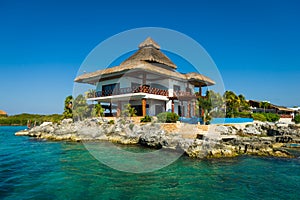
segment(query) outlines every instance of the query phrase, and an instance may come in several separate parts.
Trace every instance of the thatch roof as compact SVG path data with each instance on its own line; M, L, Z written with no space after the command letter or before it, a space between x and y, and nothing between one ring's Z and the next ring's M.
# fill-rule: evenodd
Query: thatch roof
M139 50L123 62L122 61L121 65L128 65L137 64L142 61L146 61L150 62L159 63L165 65L174 69L177 69L177 67L165 54L160 51L160 46L154 41L149 36L146 40L139 45Z
M193 73L182 74L174 70L178 67L169 59L169 58L160 51L159 45L150 38L148 38L139 45L139 50L123 62L118 66L113 67L104 69L89 73L83 74L77 77L74 81L76 82L93 84L98 82L101 77L105 75L112 75L120 73L125 73L130 70L140 70L151 73L157 74L162 76L171 77L178 79L185 80L189 82L194 85L199 86L199 85L206 86L214 85L215 83L214 81L207 77L198 73L192 72Z
M7 113L5 111L1 110L0 111L0 115L7 115Z
M140 70L161 75L170 77L177 78L189 81L192 84L198 86L199 84L204 85L210 86L215 84L215 82L209 78L203 75L196 73L181 74L181 73L175 71L171 71L169 70L153 64L152 63L148 63L144 61L145 62L142 62L138 65L125 65L127 66L122 65L110 68L107 68L103 70L99 70L95 72L84 74L80 76L78 76L75 80L75 82L88 83L96 83L101 77L102 76L110 74L123 73L125 73L130 70Z
M160 46L150 37L149 36L146 40L141 43L140 42L139 48L147 47L151 46L157 49L160 49Z

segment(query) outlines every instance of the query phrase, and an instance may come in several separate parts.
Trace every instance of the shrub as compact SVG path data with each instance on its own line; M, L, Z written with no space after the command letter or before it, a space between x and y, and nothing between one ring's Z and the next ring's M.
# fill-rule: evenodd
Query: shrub
M130 131L131 130L133 130L134 124L129 124Z
M299 114L295 116L294 119L295 123L298 124L300 123L300 115Z
M252 117L254 120L263 121L263 122L267 121L267 120L264 114L260 113L254 113L253 112Z
M140 122L151 122L152 121L152 117L151 117L147 115L145 117L141 118Z
M252 117L250 112L237 112L235 116L237 117L244 118L251 118Z
M179 116L175 113L168 112L164 112L157 115L158 122L165 123L177 123L175 122L179 120Z
M110 125L115 124L114 120L110 120L109 119L108 124L112 124Z
M275 122L279 120L280 118L281 117L277 114L271 113L253 113L252 116L253 119L256 120L265 122L266 121L271 122Z
M265 113L265 116L268 122L275 122L279 120L280 118L281 117L277 114L271 113Z

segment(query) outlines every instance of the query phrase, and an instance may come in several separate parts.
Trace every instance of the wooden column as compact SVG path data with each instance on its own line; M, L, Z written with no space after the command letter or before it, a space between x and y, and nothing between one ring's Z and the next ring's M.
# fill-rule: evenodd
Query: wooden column
M172 100L171 108L172 112L173 114L174 112L174 100Z
M196 102L193 102L193 116L196 116Z
M190 118L191 116L190 112L191 114L191 102L189 101L186 103L188 104L187 107L188 105L187 110L187 118Z
M119 100L117 103L117 117L120 117L121 115L121 103Z
M144 97L142 100L142 113L143 117L146 116L146 100Z
M146 73L144 71L143 73L142 76L143 74L142 81L142 85L146 85Z
M202 96L202 88L200 82L199 84L199 94L201 98Z

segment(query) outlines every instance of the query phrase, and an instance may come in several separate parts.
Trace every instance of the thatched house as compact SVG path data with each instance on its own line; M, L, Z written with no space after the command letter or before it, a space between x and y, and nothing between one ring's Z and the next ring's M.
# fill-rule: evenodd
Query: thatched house
M137 111L137 115L142 116L148 115L153 116L166 111L178 113L180 116L191 117L196 115L196 101L195 88L198 87L201 95L202 87L214 85L216 83L209 78L201 74L193 72L185 74L180 73L176 71L177 67L160 49L160 46L149 37L139 45L139 48L134 54L117 66L89 73L86 73L76 77L75 82L82 83L86 83L96 85L96 92L89 95L88 100L97 101L101 103L108 103L111 107L110 114L113 114L113 107L117 107L117 116L126 104L130 103Z
M2 110L0 110L0 117L7 117L8 116L6 112Z
M279 115L280 115L281 118L293 118L295 112L293 109L281 106L276 105L269 103L269 104L266 108L262 108L261 103L261 101L251 100L249 100L250 107L253 113L264 113L262 112L269 113L275 113Z

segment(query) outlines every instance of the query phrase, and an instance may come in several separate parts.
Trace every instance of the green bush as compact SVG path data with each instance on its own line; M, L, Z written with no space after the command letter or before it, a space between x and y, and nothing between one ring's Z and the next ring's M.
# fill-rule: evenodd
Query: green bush
M280 118L281 117L277 114L271 113L265 113L266 118L268 122L275 122L279 120Z
M267 120L264 114L260 113L253 113L252 116L253 119L256 120L264 122L267 121Z
M252 116L250 112L238 112L234 115L237 117L244 118L251 118Z
M271 122L275 122L279 120L280 118L281 117L277 114L271 113L253 113L252 116L253 119L256 120L265 122L266 121Z
M151 122L152 121L152 117L151 117L147 115L145 117L141 118L140 122Z
M37 124L35 125L40 125L42 123L47 121L48 122L58 123L61 121L62 117L63 116L58 114L46 115L31 114L23 113L25 114L20 114L6 117L0 118L0 125L21 125L26 126L28 121L30 121L32 126L35 122Z
M179 116L175 113L168 112L164 112L157 115L158 122L165 123L175 123L179 120Z
M129 124L130 131L131 130L133 130L134 124Z
M297 125L298 124L300 123L300 115L299 114L294 117L294 121Z
M110 125L115 124L115 121L114 120L110 120L109 119L108 124L112 124Z

